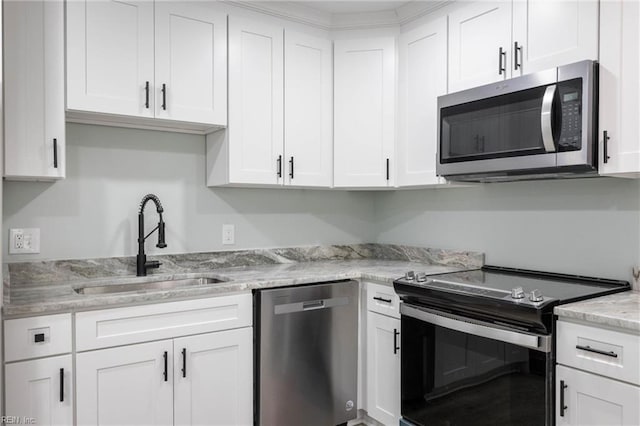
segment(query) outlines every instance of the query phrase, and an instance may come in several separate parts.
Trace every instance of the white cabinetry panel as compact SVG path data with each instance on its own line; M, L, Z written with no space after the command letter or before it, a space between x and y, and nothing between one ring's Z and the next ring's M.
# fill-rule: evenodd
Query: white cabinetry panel
M64 64L64 3L60 0L46 1L3 1L4 41L4 124L5 128L4 143L4 176L9 179L53 180L65 177Z
M398 424L400 416L400 348L396 349L399 345L400 320L369 311L367 315L367 411L369 416L386 425Z
M227 20L225 15L209 7L195 3L188 3L157 1L155 5L155 99L155 117L184 121L226 125L227 80L226 65L227 48L226 44L227 30Z
M514 76L535 72L587 59L598 60L598 20L599 6L597 0L563 0L557 1L537 0L513 1L513 41L522 49L518 53L518 63L522 65L516 69L514 59L512 68Z
M634 426L640 424L640 387L634 386L596 375L558 365L556 369L556 425L585 426L611 426L615 425ZM561 411L561 396L564 391L564 409ZM566 388L560 389L563 384Z
M333 121L332 44L330 40L313 37L287 30L285 34L284 71L284 117L284 158L286 166L283 171L286 185L328 187L332 185L333 171Z
M447 18L443 17L409 32L401 34L399 41L399 126L397 150L397 186L413 186L432 185L442 183L443 179L436 177L436 157L438 140L437 105L437 97L447 93Z
M278 156L282 156L283 144L283 28L235 17L229 17L229 129L227 133L228 140L229 181L235 183L266 184L280 184L282 180L277 173Z
M149 1L121 1L109 0L101 1L80 0L67 2L67 109L143 117L153 117L154 51L154 3ZM149 103L146 102L146 82L150 84Z
M511 52L512 8L511 2L482 2L470 4L451 13L449 19L449 92L455 92L477 86L503 80L510 77ZM500 54L502 50L502 59Z
M335 81L334 130L334 186L339 187L378 187L393 186L395 131L395 39L391 37L347 40L339 40L334 43L334 77Z
M600 55L599 78L600 83L599 100L599 133L598 138L599 172L603 175L634 177L640 177L640 122L639 118L640 104L640 3L632 0L601 1L600 8ZM608 138L605 151L604 131Z
M9 416L30 417L35 419L38 425L73 425L73 380L71 355L32 360L8 364L5 369L5 379L6 400L5 413Z
M77 423L81 425L173 425L173 363L171 359L173 349L171 340L162 341L82 353L78 354L76 359L77 401Z
M253 335L251 327L174 339L175 409L175 425L218 425L222 426L239 425L250 425L253 421L253 365Z

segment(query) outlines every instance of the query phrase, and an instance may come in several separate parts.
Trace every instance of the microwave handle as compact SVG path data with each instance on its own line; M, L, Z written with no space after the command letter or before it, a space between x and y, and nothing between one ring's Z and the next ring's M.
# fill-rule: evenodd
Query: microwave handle
M549 153L556 151L555 144L553 137L552 126L552 116L553 102L557 88L555 84L547 87L544 94L542 103L541 114L541 132L545 151Z

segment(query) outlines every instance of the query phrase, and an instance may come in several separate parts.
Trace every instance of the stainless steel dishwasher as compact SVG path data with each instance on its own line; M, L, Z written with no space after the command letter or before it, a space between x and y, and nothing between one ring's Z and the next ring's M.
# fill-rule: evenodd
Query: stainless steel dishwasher
M357 384L358 318L358 283L354 281L339 281L284 288L260 290L255 292L255 367L256 371L255 402L255 424L266 426L289 426L310 425L327 426L343 424L356 417Z

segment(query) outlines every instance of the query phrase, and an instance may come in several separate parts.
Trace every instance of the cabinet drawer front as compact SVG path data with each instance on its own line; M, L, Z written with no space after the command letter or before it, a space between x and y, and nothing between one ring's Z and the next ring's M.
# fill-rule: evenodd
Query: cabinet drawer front
M396 318L400 318L399 305L400 300L394 290L393 286L388 286L371 283L366 283L367 305L367 310L370 311L379 313Z
M239 294L211 298L113 309L78 313L76 317L76 345L78 351L122 345L208 332L248 326L252 325L252 294Z
M640 336L631 334L564 321L558 321L557 354L558 363L638 385L640 385L640 366L638 362L640 358Z
M62 354L72 352L72 328L71 314L58 314L60 315L43 316L19 319L6 320L4 324L5 342L11 342L11 344L5 344L5 361L9 362L18 360Z

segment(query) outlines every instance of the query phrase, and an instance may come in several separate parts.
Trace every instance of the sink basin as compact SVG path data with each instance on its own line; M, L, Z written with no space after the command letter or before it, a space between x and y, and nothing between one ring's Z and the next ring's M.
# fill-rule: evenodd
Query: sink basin
M155 290L166 290L180 288L201 286L206 285L224 282L226 281L216 278L191 278L187 279L181 279L133 283L114 284L97 286L74 287L74 291L79 294L88 295L116 293Z

